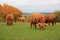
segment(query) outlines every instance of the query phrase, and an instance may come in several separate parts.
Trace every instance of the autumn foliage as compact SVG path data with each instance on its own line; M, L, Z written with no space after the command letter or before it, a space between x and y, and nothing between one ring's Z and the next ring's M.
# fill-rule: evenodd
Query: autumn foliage
M2 21L3 20L6 18L7 14L11 13L12 14L16 16L16 15L21 16L22 16L23 12L19 10L19 9L7 4L3 4L3 5L4 6L0 5L0 16L2 17Z

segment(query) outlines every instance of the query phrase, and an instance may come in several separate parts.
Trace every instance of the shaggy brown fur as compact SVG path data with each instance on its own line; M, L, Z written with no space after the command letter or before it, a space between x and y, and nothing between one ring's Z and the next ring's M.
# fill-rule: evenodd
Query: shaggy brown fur
M14 20L14 18L13 14L8 14L6 17L6 24L8 25L12 25Z
M56 21L57 17L55 14L47 14L49 15L45 15L45 20L47 21L45 21L49 26L50 24L51 22L53 26L55 22L56 25Z
M36 24L38 24L40 28L40 29L44 29L45 23L45 19L43 15L39 13L38 14L36 13L37 14L32 14L31 16L30 27L31 28L32 28L32 24L34 24L35 25L35 29L36 28Z

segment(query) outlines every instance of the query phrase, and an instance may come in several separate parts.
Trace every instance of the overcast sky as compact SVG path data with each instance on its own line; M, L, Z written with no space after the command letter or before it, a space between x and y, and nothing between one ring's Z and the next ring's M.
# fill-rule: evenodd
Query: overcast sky
M25 12L52 12L56 10L60 10L60 0L0 0L0 4L8 4L16 7L22 11Z

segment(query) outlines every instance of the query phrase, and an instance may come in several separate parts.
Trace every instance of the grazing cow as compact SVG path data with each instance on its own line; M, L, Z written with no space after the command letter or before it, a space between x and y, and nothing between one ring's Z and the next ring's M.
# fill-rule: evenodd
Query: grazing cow
M31 16L30 27L31 28L32 28L32 24L34 24L35 26L36 29L36 25L37 23L42 31L43 30L45 25L45 19L43 15L39 13L38 14L36 13L37 14L32 14Z
M56 21L57 17L55 14L47 14L49 15L45 15L45 24L46 22L49 26L51 22L53 26L55 22L56 25Z
M17 21L20 22L25 22L25 17L21 17L17 18Z
M21 20L21 18L17 18L17 22L20 22Z
M6 17L6 21L7 25L12 25L14 20L14 18L13 14L8 14Z

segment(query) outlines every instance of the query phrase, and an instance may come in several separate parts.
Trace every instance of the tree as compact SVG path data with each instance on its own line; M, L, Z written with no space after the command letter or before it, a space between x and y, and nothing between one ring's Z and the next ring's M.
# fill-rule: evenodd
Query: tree
M2 21L2 14L3 16L2 9L2 5L0 5L0 21Z
M58 16L60 16L60 11L55 11L54 13Z
M57 16L57 22L60 22L60 11L56 11L54 12Z
M21 16L22 16L23 12L21 11L17 8L7 4L3 4L3 6L0 5L0 16L2 16L2 19L5 23L5 19L7 15L7 14L11 13L12 14L15 16L18 16L16 15Z

